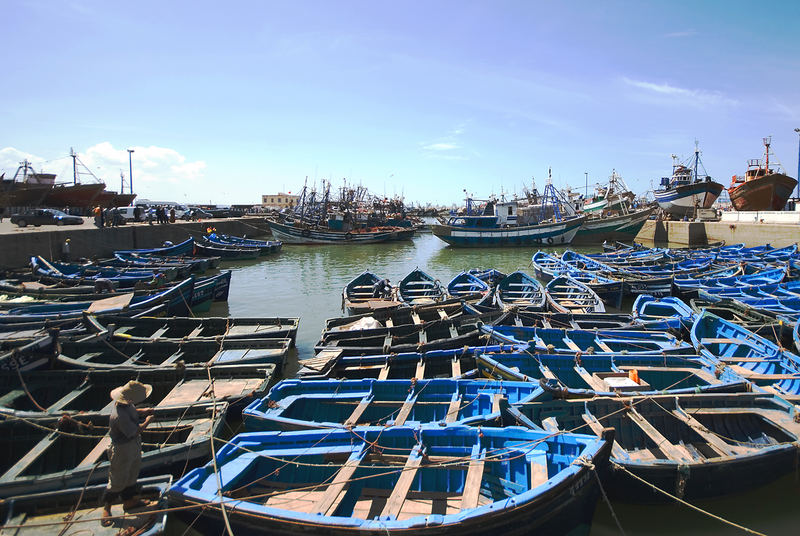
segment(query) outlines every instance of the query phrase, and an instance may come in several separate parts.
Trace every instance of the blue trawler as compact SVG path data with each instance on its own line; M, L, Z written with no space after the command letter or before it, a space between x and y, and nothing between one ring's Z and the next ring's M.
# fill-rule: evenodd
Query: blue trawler
M443 223L432 225L433 234L452 246L465 247L538 246L552 246L570 244L585 221L585 216L562 217L556 192L552 184L548 184L542 197L543 203L521 207L517 200L506 201L490 199L480 206L471 198L467 198L467 205L464 214L453 215Z

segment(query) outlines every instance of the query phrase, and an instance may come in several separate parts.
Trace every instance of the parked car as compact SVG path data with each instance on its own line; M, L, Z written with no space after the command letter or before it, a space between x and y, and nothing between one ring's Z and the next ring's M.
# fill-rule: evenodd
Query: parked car
M52 209L36 209L12 215L10 221L20 227L25 227L28 225L40 226L41 225L76 225L83 224L84 220L82 217L70 215L58 210Z
M212 218L213 216L210 212L198 207L191 208L182 215L181 219L188 221L191 220L200 220Z

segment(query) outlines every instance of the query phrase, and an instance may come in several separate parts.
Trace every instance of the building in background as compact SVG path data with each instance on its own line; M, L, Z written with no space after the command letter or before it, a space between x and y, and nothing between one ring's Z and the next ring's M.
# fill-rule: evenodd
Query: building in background
M278 193L276 194L272 194L262 195L262 201L261 205L263 208L276 209L293 208L297 203L299 196L288 193Z

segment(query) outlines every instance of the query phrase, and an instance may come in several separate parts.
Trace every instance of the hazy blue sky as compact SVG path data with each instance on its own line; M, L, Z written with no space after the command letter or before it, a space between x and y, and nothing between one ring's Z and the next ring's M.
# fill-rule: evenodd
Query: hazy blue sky
M262 193L300 189L304 178L348 178L383 194L404 193L408 201L456 202L465 188L479 196L517 190L534 176L540 189L551 165L556 185L583 186L585 170L593 184L616 170L640 193L671 171L671 153L689 157L698 138L707 172L725 184L762 153L761 138L773 134L773 150L792 176L796 176L800 111L800 2L600 2L334 1L312 2L122 2L6 0L3 4L4 79L0 89L0 168L11 174L25 155L49 171L71 176L67 154L72 146L95 173L117 188L121 169L127 174L127 148L134 148L134 190L147 199L257 203Z

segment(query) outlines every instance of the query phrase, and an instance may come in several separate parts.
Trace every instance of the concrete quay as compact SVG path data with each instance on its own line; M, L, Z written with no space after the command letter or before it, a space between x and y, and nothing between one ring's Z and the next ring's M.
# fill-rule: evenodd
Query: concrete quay
M72 259L82 258L111 257L114 250L160 247L165 240L177 243L185 240L190 236L201 237L209 226L216 228L219 233L250 237L261 236L269 233L264 217L249 217L213 219L200 222L179 222L168 224L129 223L118 227L97 228L93 223L93 218L87 218L85 224L59 227L51 226L18 228L7 220L0 224L0 268L17 268L29 265L30 257L38 255L50 260L60 260L62 253L62 244L70 238L70 254Z
M782 247L800 242L800 224L784 223L734 222L723 221L715 222L669 221L648 220L637 236L635 241L644 243L669 244L679 246L700 246L716 242L723 241L727 244L743 243L748 247L752 247L765 244L770 244L775 247Z

